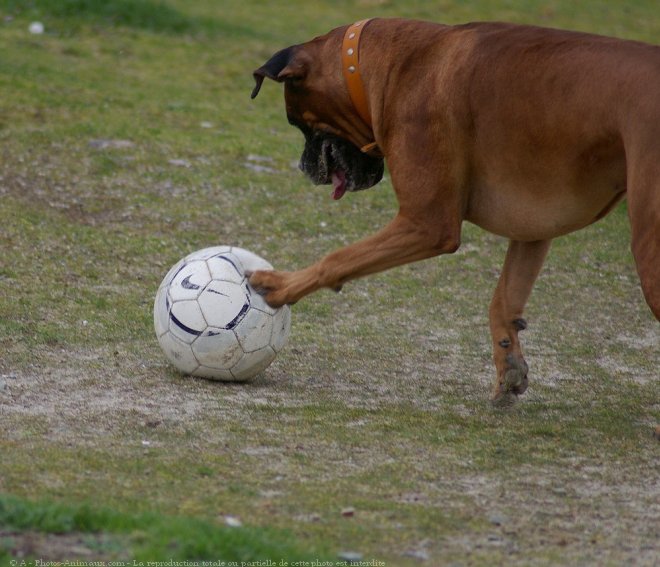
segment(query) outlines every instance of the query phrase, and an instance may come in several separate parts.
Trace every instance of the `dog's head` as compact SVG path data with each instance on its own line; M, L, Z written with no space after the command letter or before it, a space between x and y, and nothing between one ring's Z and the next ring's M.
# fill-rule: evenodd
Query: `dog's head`
M256 84L251 97L257 97L265 77L285 84L285 101L288 120L302 131L305 137L305 147L301 157L300 168L317 185L332 184L334 188L333 198L339 199L348 191L355 191L372 187L382 179L384 168L383 158L366 154L360 150L360 143L371 139L371 130L358 116L350 101L341 70L339 45L335 48L334 35L330 34L305 44L290 47L276 53L261 67L253 72Z

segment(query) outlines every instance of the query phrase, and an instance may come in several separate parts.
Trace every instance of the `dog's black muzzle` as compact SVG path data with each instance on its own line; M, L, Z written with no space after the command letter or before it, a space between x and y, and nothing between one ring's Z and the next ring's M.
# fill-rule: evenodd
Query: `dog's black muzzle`
M382 179L384 171L384 158L370 156L362 152L354 145L340 137L325 133L301 128L305 136L306 141L304 150L302 154L299 167L316 185L332 184L333 174L341 173L345 178L345 191L357 191L374 186Z

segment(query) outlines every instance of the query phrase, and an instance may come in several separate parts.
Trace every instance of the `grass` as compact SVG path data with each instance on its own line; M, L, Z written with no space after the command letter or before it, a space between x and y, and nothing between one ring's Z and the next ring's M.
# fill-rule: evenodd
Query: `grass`
M332 558L350 551L394 565L652 564L658 552L657 442L651 434L659 419L659 329L642 299L630 252L625 205L596 225L556 241L527 308L530 328L523 336L532 381L528 393L509 411L494 411L486 402L492 374L486 310L506 248L505 241L466 224L461 249L453 256L406 266L348 285L342 294L322 292L294 306L291 342L261 379L247 386L224 385L180 377L166 364L153 335L151 313L154 292L167 269L185 253L225 242L252 249L283 269L299 267L386 224L397 206L389 182L334 204L325 188L313 188L292 165L300 153L303 137L286 123L280 86L269 82L251 102L252 72L275 51L366 15L409 16L448 22L495 19L571 28L655 42L660 35L654 2L559 1L383 2L155 1L4 1L0 3L0 423L0 557L59 555L60 559L115 558ZM249 166L250 155L265 156L276 173L254 172ZM45 34L29 35L28 24L43 21ZM224 527L226 516L239 518L244 528Z
M61 538L74 535L76 539L66 539L70 543L76 542L78 553L94 554L106 561L120 559L138 562L201 560L216 560L225 559L255 563L273 558L289 557L303 562L305 556L289 542L291 536L276 530L220 526L210 522L188 517L170 517L152 513L132 515L86 505L75 506L49 502L28 502L14 497L2 496L0 500L0 525L5 526L4 544L0 549L0 560L9 560L11 548L18 548L32 555L36 551L34 541L26 545L25 533L30 533L34 539L35 533L56 534ZM43 538L44 547L38 551L52 554L55 538ZM55 559L67 561L66 555ZM107 537L99 538L98 533L103 533ZM58 551L66 554L66 548Z

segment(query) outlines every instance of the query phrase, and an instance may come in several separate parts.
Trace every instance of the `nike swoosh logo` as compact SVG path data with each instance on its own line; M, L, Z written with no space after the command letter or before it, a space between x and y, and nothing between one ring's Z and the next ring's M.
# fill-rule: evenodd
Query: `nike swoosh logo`
M190 280L192 276L188 275L181 283L181 286L186 289L196 290L200 289L200 286L191 282Z

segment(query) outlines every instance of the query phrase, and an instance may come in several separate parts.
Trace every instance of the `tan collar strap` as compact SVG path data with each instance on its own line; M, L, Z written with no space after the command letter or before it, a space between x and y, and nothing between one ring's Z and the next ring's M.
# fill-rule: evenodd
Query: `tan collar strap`
M342 66L344 75L351 100L356 110L364 122L370 127L372 127L371 115L360 72L359 61L359 45L361 34L364 29L371 19L365 19L357 22L348 27L343 40L342 49ZM361 148L363 152L368 152L377 146L376 141Z

